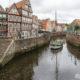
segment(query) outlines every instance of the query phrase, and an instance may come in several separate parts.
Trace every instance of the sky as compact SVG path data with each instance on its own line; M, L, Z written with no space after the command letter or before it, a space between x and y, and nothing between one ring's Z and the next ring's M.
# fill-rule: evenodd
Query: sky
M57 21L63 23L71 23L74 19L78 18L76 19L80 19L80 0L30 0L32 6L33 14L37 15L39 19L43 19L50 18L51 20L55 20L55 10L57 13ZM11 1L7 0L0 0L0 6L1 4L4 8L8 6L9 6L15 2L21 1L19 0L9 0Z

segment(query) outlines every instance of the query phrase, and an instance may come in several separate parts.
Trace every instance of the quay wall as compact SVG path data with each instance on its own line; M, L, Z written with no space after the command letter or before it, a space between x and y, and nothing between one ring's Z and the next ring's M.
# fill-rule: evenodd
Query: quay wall
M75 46L80 48L80 36L71 34L67 34L66 36L67 42L74 46Z
M27 53L28 52L35 49L40 47L44 45L45 44L46 44L50 41L50 37L48 36L40 36L42 37L34 38L27 39L15 40L9 40L9 44L7 46L5 45L6 47L5 50L3 46L4 51L5 52L1 53L0 54L2 54L0 58L0 67L2 67L6 64L16 56ZM4 42L2 43L3 45L4 43ZM8 41L8 40L7 39L7 41ZM5 42L5 43L6 43L7 42ZM1 48L1 47L0 46L0 48Z
M53 32L52 35L53 37L62 36L66 36L66 32Z

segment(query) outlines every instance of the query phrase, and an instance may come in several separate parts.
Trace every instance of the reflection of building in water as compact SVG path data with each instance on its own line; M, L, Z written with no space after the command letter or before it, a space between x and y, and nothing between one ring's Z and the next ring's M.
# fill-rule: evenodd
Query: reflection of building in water
M5 67L4 69L0 70L0 80L32 80L34 73L33 67L34 68L36 66L38 66L38 61L39 55L43 55L41 53L48 48L46 47L41 49L38 50L38 49L35 51L33 51L29 53L26 55L19 56L19 57L15 59L6 66Z
M75 56L74 57L74 64L77 65L77 59L80 60L80 49L73 46L69 44L67 44L68 51L72 54L71 55ZM72 56L71 57L72 59Z

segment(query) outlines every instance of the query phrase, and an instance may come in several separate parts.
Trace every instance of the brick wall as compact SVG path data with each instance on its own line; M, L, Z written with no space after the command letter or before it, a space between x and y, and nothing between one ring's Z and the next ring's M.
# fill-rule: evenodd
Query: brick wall
M71 34L67 34L66 39L67 37L67 41L68 41L73 45L79 47L80 47L80 36L75 35Z

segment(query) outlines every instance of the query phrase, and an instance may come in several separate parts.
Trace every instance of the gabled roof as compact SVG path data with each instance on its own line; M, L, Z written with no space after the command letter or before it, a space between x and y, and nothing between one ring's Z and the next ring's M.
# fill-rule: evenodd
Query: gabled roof
M0 12L5 12L2 6L0 4Z
M16 3L14 3L10 8L9 7L7 11L10 11L13 6L14 5L15 5L20 15L21 13L21 7L25 4L26 0L21 0L23 1L20 1Z
M20 14L18 9L17 8L16 4L14 2L13 5L12 4L10 8L7 8L7 10L9 13L11 9L15 6L19 14Z
M26 0L22 0L22 1L15 3L17 7L17 8L21 8L25 3Z

